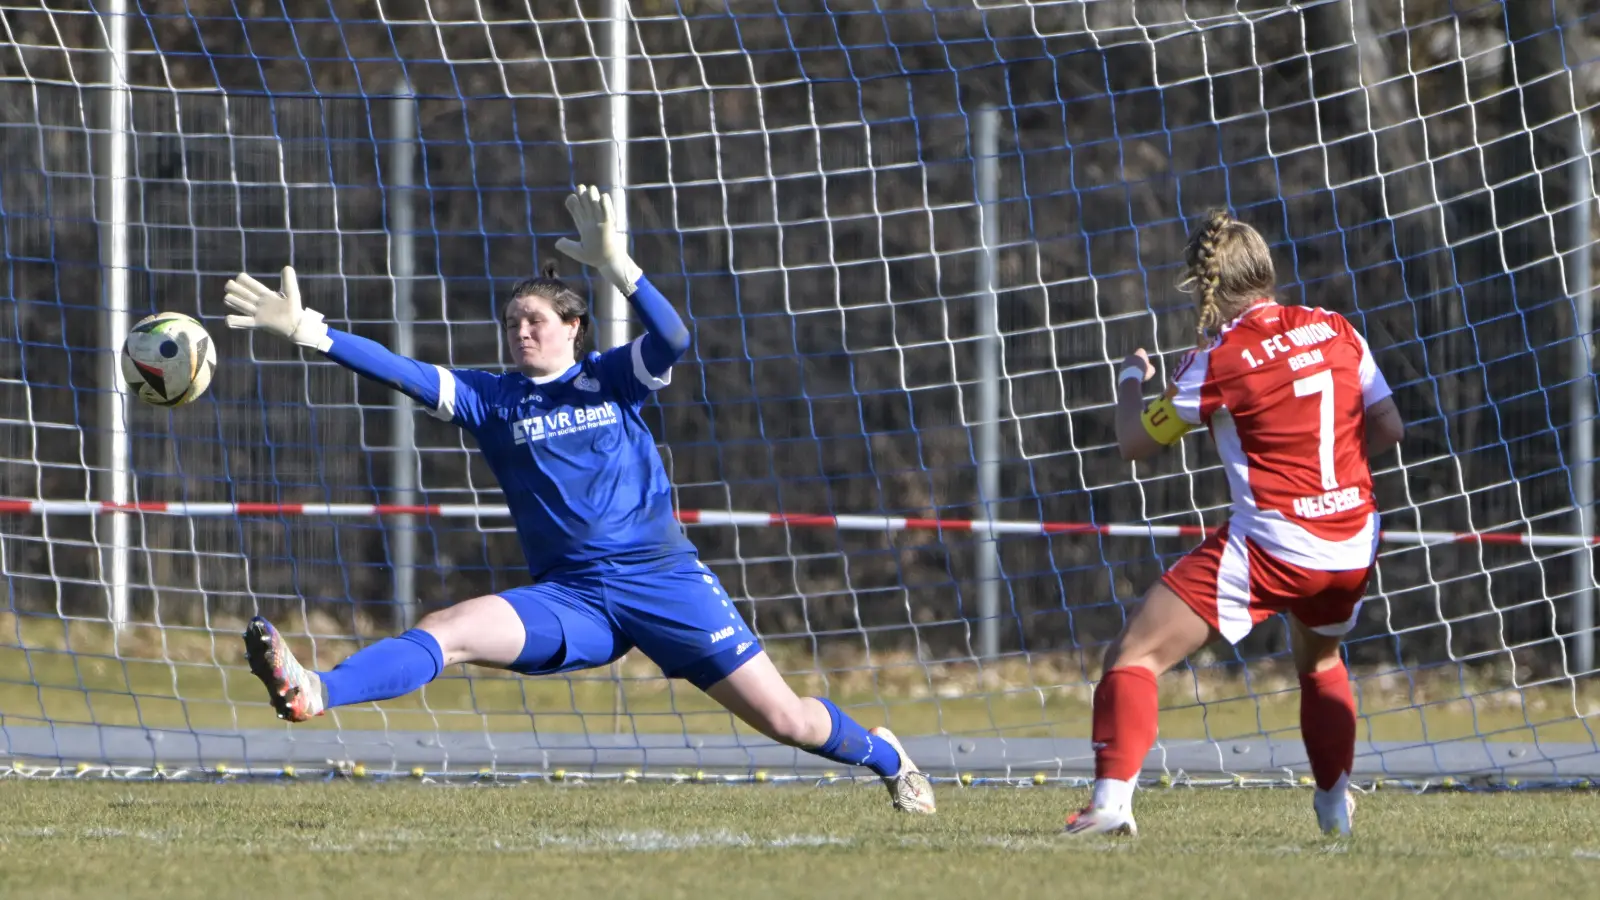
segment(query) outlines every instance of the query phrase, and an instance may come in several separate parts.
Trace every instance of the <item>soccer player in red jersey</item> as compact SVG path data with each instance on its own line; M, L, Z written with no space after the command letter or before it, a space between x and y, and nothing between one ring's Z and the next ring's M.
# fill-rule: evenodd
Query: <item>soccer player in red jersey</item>
M1186 251L1186 274L1179 286L1197 295L1197 340L1164 393L1146 406L1141 385L1155 373L1142 348L1127 356L1119 375L1115 424L1120 452L1127 461L1148 458L1201 425L1210 430L1226 470L1232 500L1229 520L1154 584L1108 651L1094 697L1092 739L1097 759L1092 803L1066 821L1067 834L1137 833L1131 805L1135 781L1157 735L1157 677L1217 636L1236 644L1258 623L1277 613L1288 613L1301 689L1301 728L1316 785L1314 809L1323 832L1348 835L1354 803L1348 789L1357 726L1354 699L1340 651L1341 638L1353 627L1374 565L1379 529L1368 459L1399 443L1404 424L1363 337L1340 314L1320 308L1281 305L1273 297L1275 274L1269 249L1258 231L1224 212L1213 212L1191 235Z

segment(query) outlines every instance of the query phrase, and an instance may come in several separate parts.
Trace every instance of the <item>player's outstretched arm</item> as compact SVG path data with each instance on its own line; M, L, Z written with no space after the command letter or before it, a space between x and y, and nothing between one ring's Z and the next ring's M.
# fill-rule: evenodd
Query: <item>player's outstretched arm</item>
M401 356L371 340L330 328L321 313L302 306L294 269L287 266L282 270L280 290L274 291L244 272L227 282L225 303L235 312L225 318L230 328L265 332L291 341L300 346L318 350L345 367L404 393L431 410L440 411L443 376L438 367Z
M688 351L691 340L689 331L672 305L644 276L642 271L626 251L624 235L618 230L611 198L594 187L580 185L575 193L568 196L565 204L579 232L579 241L561 238L556 245L559 251L579 262L597 269L603 277L626 296L647 330L640 344L640 358L652 376L660 377Z
M1142 347L1128 355L1123 361L1119 372L1116 392L1115 429L1120 455L1126 461L1142 460L1153 456L1165 446L1148 429L1142 384L1156 373Z

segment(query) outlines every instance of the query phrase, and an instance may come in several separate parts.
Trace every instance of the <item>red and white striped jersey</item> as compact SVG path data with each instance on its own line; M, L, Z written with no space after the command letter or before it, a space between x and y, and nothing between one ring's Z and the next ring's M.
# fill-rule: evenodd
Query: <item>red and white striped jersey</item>
M1340 314L1319 308L1282 305L1269 301L1256 304L1224 328L1208 348L1190 352L1166 395L1179 418L1191 425L1208 425L1224 463L1232 495L1230 529L1241 531L1274 557L1309 569L1335 571L1371 566L1375 556L1379 527L1366 448L1365 409L1392 393L1361 334Z

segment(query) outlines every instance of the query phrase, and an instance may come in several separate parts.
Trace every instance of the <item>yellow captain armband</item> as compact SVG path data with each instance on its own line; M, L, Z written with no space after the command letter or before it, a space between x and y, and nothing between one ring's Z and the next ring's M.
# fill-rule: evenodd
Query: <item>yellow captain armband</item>
M1195 427L1181 419L1169 395L1164 395L1148 403L1141 416L1141 421L1147 433L1160 444L1167 446L1174 444Z

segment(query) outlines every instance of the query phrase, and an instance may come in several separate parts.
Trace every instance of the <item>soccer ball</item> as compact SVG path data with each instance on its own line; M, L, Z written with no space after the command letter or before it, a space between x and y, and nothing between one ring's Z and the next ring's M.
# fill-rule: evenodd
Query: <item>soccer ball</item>
M129 385L145 403L164 407L178 407L199 398L209 387L217 361L215 346L204 326L194 318L179 313L165 312L142 319L133 328L124 344L120 360L123 374Z

